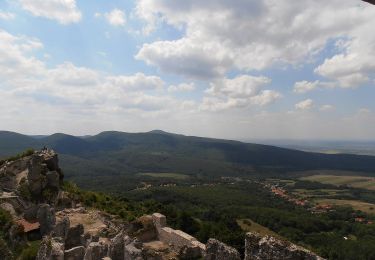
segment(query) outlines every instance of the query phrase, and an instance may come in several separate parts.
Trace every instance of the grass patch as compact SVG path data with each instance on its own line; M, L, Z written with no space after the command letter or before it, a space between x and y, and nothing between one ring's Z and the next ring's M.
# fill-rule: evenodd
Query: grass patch
M256 232L263 236L265 236L267 235L275 237L279 239L285 239L273 231L255 222L250 219L238 219L237 222L241 229L247 232Z
M181 180L185 180L191 177L188 175L176 173L139 173L138 175L142 176L146 176L156 178L165 178Z
M359 210L366 213L371 214L375 214L375 204L368 203L360 201L354 200L348 200L330 199L316 199L318 200L314 200L314 202L319 204L320 205L324 204L325 205L330 204L328 205L343 206L349 206L356 210Z

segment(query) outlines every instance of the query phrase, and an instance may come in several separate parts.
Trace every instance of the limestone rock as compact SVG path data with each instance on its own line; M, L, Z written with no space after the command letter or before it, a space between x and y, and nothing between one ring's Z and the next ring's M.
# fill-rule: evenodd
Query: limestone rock
M84 228L82 224L76 224L78 225L69 228L67 234L67 236L65 242L66 248L68 249L79 246L83 246L83 240Z
M275 259L296 260L321 260L324 259L311 252L301 247L295 245L289 242L280 240L270 236L263 237L257 233L250 232L246 234L245 245L245 260Z
M38 251L37 255L36 260L64 260L64 245L63 241L59 238L51 238L46 236L43 240Z
M100 242L91 242L87 248L83 259L86 260L100 260L106 256L107 254L107 246L104 244Z
M227 245L215 239L210 238L212 239L209 239L206 245L206 254L205 259L208 260L241 260L240 255L238 251L234 248Z
M67 239L68 233L70 226L70 221L68 217L66 216L63 217L63 218L58 221L57 222L53 230L53 236L58 237L60 237L64 239L64 241Z
M126 245L124 249L124 259L138 260L142 260L144 259L142 255L142 250L135 247L133 243L129 243L131 244Z
M49 187L55 189L59 189L60 182L60 178L59 174L55 171L48 171L46 175L47 183L47 187Z
M24 210L24 218L29 221L35 221L33 220L37 219L37 215L39 207L39 206L35 204L31 204L29 207Z
M115 237L111 239L111 242L109 248L109 256L110 256L112 260L123 260L124 258L124 236L123 232L119 232Z
M79 247L75 247L68 250L65 250L64 256L64 260L82 260L84 258L85 252L85 248L82 246L77 246Z
M0 208L1 208L9 213L13 216L16 216L16 212L12 204L5 202L0 204Z
M179 259L185 260L192 259L199 259L202 257L201 250L199 247L197 247L183 246L180 250L178 255Z
M45 235L49 234L53 229L56 221L54 209L48 204L41 204L38 209L37 213L37 217L38 221L40 224L40 231L43 237L44 234Z

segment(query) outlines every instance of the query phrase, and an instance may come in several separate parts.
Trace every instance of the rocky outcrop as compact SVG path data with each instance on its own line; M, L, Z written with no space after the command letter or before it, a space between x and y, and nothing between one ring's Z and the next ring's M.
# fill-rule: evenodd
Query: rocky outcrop
M215 239L210 238L212 239L209 239L206 245L206 255L205 259L208 260L240 260L241 258L239 252L235 249Z
M79 246L83 246L84 244L83 238L84 232L84 228L82 224L78 224L78 225L71 227L68 229L67 236L65 241L65 245L67 249L68 249Z
M64 260L82 260L84 258L85 252L85 248L82 246L77 246L79 247L75 247L68 250L65 250L64 255Z
M41 244L37 255L36 260L64 260L64 244L61 238L51 238L47 236L43 240Z
M56 221L54 209L48 204L41 204L37 212L37 219L40 224L40 231L41 235L46 235L50 233L53 229L55 225Z
M274 259L297 260L320 260L324 259L315 254L303 248L289 242L280 240L270 236L263 237L257 233L250 232L246 234L245 245L245 260L253 260Z
M100 260L105 257L107 256L108 250L108 246L105 244L101 242L91 242L88 246L85 253L84 258L84 260Z

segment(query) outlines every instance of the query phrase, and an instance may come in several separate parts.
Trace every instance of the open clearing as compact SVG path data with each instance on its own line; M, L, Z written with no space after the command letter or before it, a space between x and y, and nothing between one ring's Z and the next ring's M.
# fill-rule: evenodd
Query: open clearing
M264 236L268 235L271 236L281 239L284 239L281 236L269 229L255 222L250 219L241 219L237 220L238 225L240 226L242 230L249 232L256 232Z
M360 201L354 200L347 200L329 199L320 199L313 201L321 205L328 205L347 206L351 206L353 209L362 211L366 213L373 214L375 214L375 204L368 203Z
M158 178L166 178L173 179L184 180L189 178L189 175L182 174L176 173L139 173L138 175L142 176L146 176Z
M375 178L373 177L357 176L348 176L326 175L311 175L313 176L309 176L300 178L302 180L320 182L320 183L336 185L338 186L343 185L347 185L355 188L359 188L371 190L375 190Z

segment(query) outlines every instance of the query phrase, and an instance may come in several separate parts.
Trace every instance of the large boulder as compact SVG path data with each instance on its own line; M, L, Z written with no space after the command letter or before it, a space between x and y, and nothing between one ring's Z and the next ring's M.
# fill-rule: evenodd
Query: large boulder
M129 243L131 244L126 245L124 249L124 259L138 260L142 260L144 259L142 255L142 250L136 247L137 246L133 243Z
M83 240L84 228L82 224L76 224L78 225L69 228L67 234L66 238L65 243L66 248L68 249L79 246L83 246L84 245Z
M60 175L55 171L50 171L46 173L47 188L48 187L54 189L59 189L60 183Z
M61 238L51 238L47 236L43 239L43 240L39 248L37 255L36 260L64 260L64 244Z
M65 216L64 217L58 220L53 230L53 236L58 237L60 237L64 239L64 241L66 240L68 236L68 232L70 227L70 222L69 217Z
M48 204L40 204L37 213L37 217L38 221L40 224L40 231L42 236L45 235L49 234L53 229L55 225L56 220L55 215L54 209Z
M208 260L240 260L241 258L239 253L236 249L225 244L215 239L210 238L212 239L209 239L206 245L206 254L205 259Z
M105 243L97 242L91 242L87 248L83 259L86 260L102 260L107 254L108 250L107 245L103 244ZM127 259L126 257L125 259Z
M109 255L112 260L123 260L124 258L124 236L123 232L119 232L115 237L111 239L109 249Z
M245 246L245 260L275 259L296 260L320 260L324 259L315 254L303 248L291 243L287 241L283 241L270 236L264 236L264 237L257 233L253 232L246 233Z

